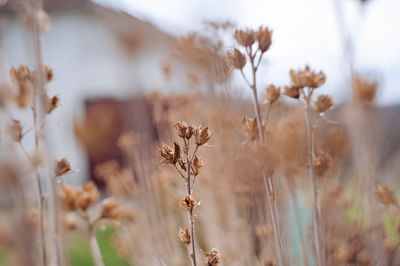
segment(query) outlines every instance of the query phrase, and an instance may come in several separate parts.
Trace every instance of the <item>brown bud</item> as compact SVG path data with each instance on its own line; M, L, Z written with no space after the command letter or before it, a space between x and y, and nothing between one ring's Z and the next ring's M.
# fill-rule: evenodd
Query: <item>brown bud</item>
M221 260L219 252L214 248L208 252L204 253L204 255L206 258L206 265L209 266L215 266L220 264L221 262Z
M331 96L327 95L319 95L317 99L314 103L313 107L314 111L318 113L322 113L329 109L333 106L333 100Z
M77 202L77 206L84 211L85 211L94 204L98 200L99 196L99 192L96 185L95 186L94 182L90 181L84 185L82 193L78 193Z
M321 86L325 83L326 79L326 78L325 74L321 71L318 73L311 71L309 66L305 66L304 70L301 69L296 71L292 69L290 72L290 78L292 82L292 86L300 88L308 87L311 88L317 88Z
M208 127L203 128L203 130L201 127L197 128L195 132L195 136L196 144L198 145L202 145L207 143L211 138L213 134L208 128Z
M187 210L188 212L192 213L194 209L196 206L196 201L189 195L185 197L181 202L181 206Z
M23 137L23 133L22 131L23 129L21 123L19 120L13 120L13 121L11 124L7 125L7 132L10 138L15 141L20 143Z
M252 45L255 41L255 35L256 35L254 31L249 29L245 29L247 30L236 30L234 34L234 38L238 43L244 47L247 47Z
M244 117L243 120L243 129L246 136L248 140L252 141L258 139L259 135L259 131L258 126L257 119L255 118L252 119L248 117Z
M296 99L299 99L300 95L300 90L302 89L301 87L291 86L285 86L284 89L284 94L289 97Z
M190 139L194 133L194 127L186 122L184 122L178 121L174 126L174 127L176 131L178 136L183 138Z
M397 203L396 199L393 194L392 190L388 187L384 186L378 186L378 187L376 191L376 196L378 201L385 205L396 205Z
M354 76L352 84L355 97L358 102L371 102L374 100L378 86L378 82L374 80L368 80L360 76Z
M203 159L199 157L195 156L194 160L193 158L192 169L192 174L196 176L199 174L204 165Z
M49 114L58 107L59 107L60 103L60 99L58 95L54 96L51 99L50 97L46 95L47 110L46 110L48 114Z
M271 84L271 85L267 87L266 92L266 101L271 104L278 100L278 99L280 96L280 88L275 86Z
M180 238L181 242L182 242L187 245L189 245L191 241L190 232L191 231L187 228L184 229L180 228L178 234Z
M161 156L164 164L171 164L175 165L178 161L180 158L180 147L178 143L174 142L174 149L173 149L166 144L163 143L159 150Z
M72 170L72 166L70 161L69 161L65 158L60 159L56 160L54 174L55 172L55 176L58 177L64 175L68 173Z
M259 48L263 53L267 51L271 45L272 41L271 42L272 36L272 31L270 30L266 27L260 27L257 33L256 34L256 40L257 38Z
M228 56L227 60L229 65L233 66L236 69L242 70L244 67L246 63L246 59L245 55L241 53L238 49L234 48L233 52L228 52L227 56Z

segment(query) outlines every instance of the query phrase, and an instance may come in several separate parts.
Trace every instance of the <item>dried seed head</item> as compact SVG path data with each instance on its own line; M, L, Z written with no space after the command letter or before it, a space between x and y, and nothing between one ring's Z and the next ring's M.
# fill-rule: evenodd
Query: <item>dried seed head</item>
M252 141L258 139L259 137L259 132L257 120L258 119L254 118L252 119L248 117L244 117L243 120L243 129L246 136L248 140Z
M82 193L78 193L77 201L77 205L81 210L85 211L93 205L98 200L99 196L99 192L94 182L90 181L84 185Z
M178 121L174 126L174 127L176 131L178 136L183 138L190 139L194 133L195 130L194 127L186 122L184 122Z
M47 95L46 94L47 113L49 114L53 111L58 107L59 107L60 103L60 99L58 95L54 96L51 98Z
M385 205L396 205L397 203L396 199L394 196L392 191L389 187L385 186L378 186L377 190L376 191L376 196L378 201Z
M23 129L23 128L20 121L18 120L12 120L14 121L10 124L8 124L6 129L7 129L8 136L13 140L20 143L23 137L24 136L22 131Z
M228 64L236 69L242 70L246 64L246 59L245 55L241 53L238 49L235 48L232 53L230 50L227 55L227 60Z
M173 149L166 144L163 143L159 150L161 156L164 164L171 164L175 165L178 161L180 158L180 147L178 143L176 142L174 142L174 149Z
M221 262L221 260L220 255L217 249L213 248L208 252L204 253L204 255L206 258L206 265L209 266L215 266L220 264Z
M192 213L194 209L195 208L197 203L196 202L190 195L187 195L181 202L181 206L187 210L188 212Z
M269 30L268 27L260 27L256 34L256 38L258 43L258 46L262 53L266 52L270 47L272 43L272 30Z
M322 113L329 109L333 106L333 100L331 96L327 95L319 95L317 99L314 103L313 107L314 111L318 113Z
M50 27L50 18L46 12L42 9L31 9L27 14L22 17L22 20L25 26L29 31L34 32L35 32L35 19L39 29L39 33L44 33L48 31Z
M65 209L69 211L73 211L77 209L77 205L76 203L78 191L72 187L68 185L66 185L60 189L60 200L63 207Z
M296 99L299 99L300 95L300 90L302 89L301 87L293 86L285 86L284 89L284 94L289 97Z
M68 173L72 170L72 166L71 162L66 159L67 158L63 158L61 159L57 159L55 164L55 168L54 172L56 177L59 177Z
M182 242L187 245L189 245L191 241L190 232L191 231L187 228L184 229L180 228L178 234L181 241Z
M192 169L192 174L196 176L199 174L204 165L204 162L202 158L195 156L194 160L193 158Z
M26 66L22 65L17 68L13 66L9 71L11 83L18 87L18 92L15 96L15 102L18 107L23 108L30 106L32 104L33 98L34 81L32 71Z
M256 37L256 35L254 31L250 29L245 29L247 30L236 30L234 33L234 38L240 45L244 47L248 47L252 45L255 41Z
M99 216L103 219L115 220L120 221L131 221L135 218L134 217L133 213L127 209L122 207L121 205L115 198L111 197L112 198L105 199L102 204L101 215Z
M212 131L209 130L208 127L203 128L203 130L201 127L197 128L195 132L195 136L196 144L200 146L201 145L206 144L211 138L213 134Z
M293 86L300 88L308 87L311 88L317 88L321 86L325 83L326 79L326 78L325 74L321 71L318 73L315 72L310 70L309 66L305 66L304 70L290 70L290 78Z
M355 97L355 99L359 102L372 102L375 98L378 85L378 82L373 80L371 81L365 79L360 76L357 76L353 78L353 80L352 84Z
M272 83L271 85L267 87L266 92L266 102L270 103L271 104L278 100L278 99L280 96L280 88L275 86Z

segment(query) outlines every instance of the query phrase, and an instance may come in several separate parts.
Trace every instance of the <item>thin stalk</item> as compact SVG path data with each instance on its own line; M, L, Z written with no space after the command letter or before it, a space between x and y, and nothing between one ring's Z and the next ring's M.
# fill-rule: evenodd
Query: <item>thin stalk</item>
M94 257L95 265L98 266L104 266L104 262L103 262L101 254L97 240L95 236L94 230L94 226L91 224L88 225L89 237L89 242L93 257Z
M41 248L42 262L44 266L47 266L47 251L46 246L45 229L44 225L45 213L45 197L42 186L41 181L40 173L38 167L34 165L31 161L35 174L39 198L39 240ZM35 149L37 155L39 151L39 134L37 126L37 114L36 105L34 101L34 105L32 109L34 128ZM30 161L31 159L29 155L21 143L20 143L23 150ZM35 98L36 100L36 95Z
M312 180L313 190L313 221L314 241L314 245L316 256L316 266L321 266L325 265L322 252L322 247L321 228L319 206L318 207L319 200L319 196L317 180L315 173L315 167L314 163L315 159L314 134L314 131L311 124L311 119L312 115L310 107L309 101L307 101L306 106L305 116L307 132L308 152L309 175Z
M196 262L195 243L195 237L194 222L193 215L192 211L188 211L188 221L190 229L190 237L191 241L190 248L190 253L191 265L193 266L197 266ZM197 150L198 146L196 146L196 148L191 158L190 159L189 152L189 142L188 140L186 156L187 168L187 183L186 185L187 193L190 197L192 195L191 180L191 173L190 175L191 163L193 158Z
M279 221L279 215L277 209L277 205L275 195L275 187L271 176L267 176L263 170L263 176L264 184L266 188L267 196L272 220L275 239L276 247L278 254L279 259L282 266L286 266L286 259L285 250L283 244L283 240L280 226ZM252 49L250 46L249 50L245 49L250 60L252 72L252 84L249 83L242 70L242 74L244 77L246 82L249 84L253 94L254 105L254 109L258 126L259 134L261 143L265 143L266 141L264 137L262 124L260 107L257 94L257 89L256 74L262 54L260 56L259 61L256 66L254 62L256 53L252 54Z
M44 105L45 107L44 98L45 84L43 79L42 66L43 66L42 59L42 55L40 34L39 23L35 18L33 21L33 39L34 53L36 65L38 76L38 85L34 91L35 96L34 99L33 111L34 115L35 138L35 142L37 151L38 151L39 142L38 119L38 111L44 115ZM61 261L60 242L59 238L60 236L60 232L58 214L56 196L57 195L55 181L51 175L47 175L46 181L49 192L49 216L53 219L50 219L51 228L54 234L52 238L54 241L53 245L56 265L61 265ZM28 13L30 10L28 9L34 9L41 10L41 0L37 0L33 2L35 6L31 5L28 1L24 1Z

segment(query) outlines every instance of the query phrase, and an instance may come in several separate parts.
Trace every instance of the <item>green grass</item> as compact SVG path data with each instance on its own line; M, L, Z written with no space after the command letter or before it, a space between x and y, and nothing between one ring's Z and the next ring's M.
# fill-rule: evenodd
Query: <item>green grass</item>
M126 260L120 257L115 246L111 242L111 237L115 234L115 230L112 226L107 226L105 230L96 230L95 234L98 241L103 260L106 266L130 266L131 264ZM94 261L92 257L90 247L86 239L80 237L76 237L71 243L70 250L70 260L71 266L94 266Z

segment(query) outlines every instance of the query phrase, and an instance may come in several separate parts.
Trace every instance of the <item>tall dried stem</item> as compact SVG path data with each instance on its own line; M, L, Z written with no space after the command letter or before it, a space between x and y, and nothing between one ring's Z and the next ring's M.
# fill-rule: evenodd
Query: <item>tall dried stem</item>
M262 174L263 176L264 183L266 190L268 203L273 226L275 243L277 251L280 265L286 266L286 258L282 235L279 220L279 216L275 194L275 188L272 176L267 176L264 170ZM252 83L249 82L242 70L241 69L241 73L244 79L252 91L253 99L253 104L257 122L259 132L260 142L265 143L266 142L263 130L263 124L262 124L260 107L257 94L257 88L256 73L258 69L262 56L262 52L260 55L256 64L255 61L258 49L253 53L251 45L249 48L246 48L246 52L249 59L252 72Z
M309 175L312 180L313 196L313 218L314 244L316 259L316 266L322 266L324 265L322 240L321 236L321 232L320 213L318 203L319 205L319 194L317 180L315 172L315 161L314 130L314 126L311 121L312 119L312 112L309 101L306 101L305 116L307 135L308 157L309 171Z

